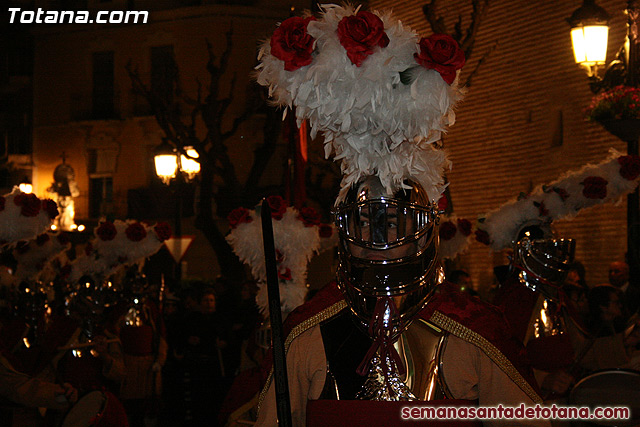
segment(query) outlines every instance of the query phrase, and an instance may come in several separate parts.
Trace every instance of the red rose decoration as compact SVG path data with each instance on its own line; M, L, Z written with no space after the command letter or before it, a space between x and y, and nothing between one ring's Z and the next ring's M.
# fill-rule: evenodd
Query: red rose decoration
M384 25L381 19L376 15L367 11L359 11L356 15L346 16L339 22L337 31L340 42L347 52L347 55L353 64L359 67L366 58L373 53L374 47L386 47L389 43L389 39L384 30Z
M447 210L449 203L448 198L444 195L442 195L438 202L438 207L439 211L443 212Z
M472 230L472 225L470 221L466 219L462 218L461 218L457 220L457 226L459 231L466 237L467 237L471 234Z
M159 240L162 242L170 238L172 234L172 230L170 225L166 222L159 222L154 226L154 230Z
M270 196L266 199L271 210L271 215L272 219L281 220L287 208L287 204L281 196Z
M296 219L303 221L305 227L309 227L316 226L320 224L320 216L317 211L313 208L309 207L302 207Z
M27 217L33 217L37 216L40 212L41 208L41 202L39 198L31 193L21 193L14 197L14 204L21 207L21 214Z
M227 218L229 222L230 227L233 229L237 228L237 226L243 223L249 223L253 221L253 219L250 215L249 210L243 207L239 207L230 212Z
M607 194L607 187L608 181L601 177L595 176L586 177L582 183L584 187L582 192L584 197L591 199L604 199Z
M553 191L557 193L563 202L569 198L569 194L565 189L557 187L555 187L554 186Z
M451 85L455 79L457 70L463 67L465 63L465 54L460 48L458 44L451 36L444 34L432 34L430 37L421 39L419 43L420 53L413 54L417 63L428 69L433 69L439 73L447 84Z
M42 210L44 210L48 215L50 219L53 219L58 216L59 212L57 208L57 203L50 199L44 199L46 200L42 200Z
M294 71L304 66L309 65L312 61L312 55L315 39L307 33L307 25L311 21L316 19L312 17L305 18L297 17L290 17L281 23L281 24L274 32L270 41L271 54L285 63L284 67L286 71Z
M441 224L440 223L439 235L441 240L446 241L451 240L455 235L457 231L457 227L450 221L446 221Z
M636 155L626 155L618 158L618 161L621 166L620 171L620 175L624 178L628 180L635 180L640 174L640 156Z
M67 233L63 232L62 232L56 236L58 241L61 245L65 245L69 243L70 241L70 239Z
M100 224L96 231L96 235L103 241L109 241L114 239L117 233L117 229L113 223L108 221L100 223Z
M490 245L491 244L491 240L489 234L484 230L476 230L475 232L476 240L486 245Z
M283 280L288 281L292 280L291 271L289 268L286 268L286 269L278 271L278 277Z
M129 240L136 242L143 240L147 236L147 232L144 226L140 222L136 222L131 224L126 228L125 233Z
M3 211L5 207L5 204L6 200L4 196L0 196L0 211Z
M322 238L329 238L332 236L333 232L333 228L328 224L321 224L319 228L319 236Z
M36 243L38 246L42 246L43 245L50 240L50 236L46 233L45 233L38 235L36 238Z
M536 206L537 207L539 212L539 216L547 216L549 215L549 211L546 207L544 203L545 202L534 202L534 206Z

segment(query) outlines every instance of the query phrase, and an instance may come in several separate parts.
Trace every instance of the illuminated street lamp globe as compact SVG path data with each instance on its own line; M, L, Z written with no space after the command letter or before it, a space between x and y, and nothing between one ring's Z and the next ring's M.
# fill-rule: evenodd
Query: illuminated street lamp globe
M163 138L163 142L155 149L154 157L155 169L157 176L161 179L163 183L168 185L172 179L176 177L177 170L178 168L177 155L174 148Z

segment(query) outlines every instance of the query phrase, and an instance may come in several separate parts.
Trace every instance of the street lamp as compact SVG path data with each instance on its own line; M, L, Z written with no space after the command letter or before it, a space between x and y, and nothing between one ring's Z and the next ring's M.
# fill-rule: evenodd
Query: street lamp
M605 67L605 72L601 78L598 74L598 66L603 65L606 54L607 37L609 16L606 11L596 4L594 0L584 0L584 4L567 19L571 27L571 34L576 62L587 68L590 87L594 94L603 89L607 90L619 85L634 87L639 86L640 51L640 0L628 0L625 12L627 16L627 36L624 44L613 61ZM630 269L630 283L640 287L640 212L638 187L627 198L627 259ZM638 141L640 137L640 119L613 119L600 122L605 129L627 143L627 155L638 155ZM600 53L593 53L587 49L598 46Z
M184 191L183 185L194 179L200 171L200 163L196 160L199 156L196 150L192 147L182 147L180 154L178 150L168 143L167 139L163 139L162 143L154 150L154 161L156 174L162 181L166 185L175 185L175 193L176 198L174 234L176 241L176 249L178 254L183 254L180 246L182 242L182 234L181 230L182 220L182 194ZM182 278L181 261L179 259L176 264L176 277L179 284Z
M19 184L19 188L21 192L26 193L30 193L33 191L33 187L29 178L25 176Z
M571 28L571 38L573 47L575 62L586 68L589 77L597 76L598 72L598 67L604 65L606 61L608 34L609 29L608 24L610 17L606 11L595 3L595 0L584 0L583 5L572 14L567 20Z

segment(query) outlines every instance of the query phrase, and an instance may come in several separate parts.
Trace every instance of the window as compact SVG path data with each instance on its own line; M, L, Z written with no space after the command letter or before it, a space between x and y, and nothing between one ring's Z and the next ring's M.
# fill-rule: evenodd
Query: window
M97 52L93 53L92 61L93 65L93 89L92 96L93 106L92 110L94 119L107 119L115 117L114 100L114 51L105 51L103 52Z
M113 181L112 177L95 177L90 178L89 193L89 214L90 218L98 218L112 214L113 214Z
M174 56L173 46L169 45L151 47L151 85L152 91L168 104L172 103L173 99L174 81L177 74L177 67L175 63Z

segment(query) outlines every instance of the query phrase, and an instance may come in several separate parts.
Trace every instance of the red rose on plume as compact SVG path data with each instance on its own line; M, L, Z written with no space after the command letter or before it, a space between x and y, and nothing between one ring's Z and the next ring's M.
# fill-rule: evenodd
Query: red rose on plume
M131 224L126 228L125 233L129 240L136 242L140 241L146 237L147 232L144 226L140 222L136 222Z
M544 203L545 202L534 202L534 206L536 206L537 207L539 212L539 216L547 216L549 215L549 211L546 207Z
M332 236L333 232L331 225L327 224L321 224L319 228L319 236L322 238L329 238Z
M5 207L5 204L6 200L4 196L0 196L0 211L3 211Z
M44 199L46 200L42 200L42 210L46 211L50 219L53 219L58 216L59 212L57 208L57 203L50 199Z
M618 161L621 166L620 171L620 175L624 178L628 180L635 180L640 174L640 156L636 155L626 155L618 158Z
M274 32L271 38L270 43L271 51L272 55L286 63L284 67L286 71L294 71L311 63L315 39L307 33L307 25L311 21L316 19L312 17L305 18L299 17L290 17L281 23L281 24Z
M278 271L278 277L283 280L288 281L292 280L291 271L289 268L286 268L286 269Z
M381 19L376 15L367 11L359 11L356 15L346 16L339 22L337 31L340 42L347 52L347 55L353 64L359 67L366 58L373 53L373 49L378 46L384 48L389 44L389 39L384 30L384 25Z
M455 235L457 231L457 227L450 221L446 221L441 224L440 223L439 235L441 240L446 241L451 240Z
M249 210L243 207L239 207L230 212L227 218L229 222L230 227L233 229L237 228L237 226L243 223L249 223L253 221L253 219L250 215Z
M586 177L582 183L584 187L582 192L584 197L591 199L604 199L607 194L607 187L608 181L601 177L595 176Z
M471 234L472 230L472 225L470 221L466 219L460 217L457 221L458 230L466 237L467 237Z
M316 226L320 224L320 216L317 211L313 208L309 207L302 207L296 219L302 220L305 226L306 227Z
M430 37L421 39L419 43L420 53L413 54L417 63L428 69L433 69L439 73L447 84L451 85L455 79L457 70L462 68L465 63L465 54L460 48L458 44L451 36L444 34L432 34Z
M442 195L438 202L438 210L442 212L446 211L448 207L449 203L448 198L444 195Z
M486 245L490 245L491 241L489 234L484 230L476 230L475 232L476 240Z
M41 202L39 198L31 193L21 193L14 197L14 204L21 207L21 214L27 217L34 217L38 215L41 209Z
M564 201L569 198L569 194L565 189L557 187L554 187L553 190L555 192L558 194L562 201Z
M100 224L96 231L96 235L103 241L109 241L114 239L117 233L115 225L112 222L106 221Z
M283 262L284 258L284 256L280 250L276 249L275 251L276 259L276 263L279 264Z
M271 210L271 217L277 220L281 220L287 208L287 204L281 196L270 196L266 199Z
M160 241L162 242L170 238L172 234L172 230L170 225L166 222L159 222L154 226L154 230Z
M58 242L62 245L65 245L69 243L70 241L70 239L67 233L63 232L61 232L57 237Z
M43 245L50 240L50 236L46 233L45 233L38 235L36 238L36 242L38 246L42 246Z

